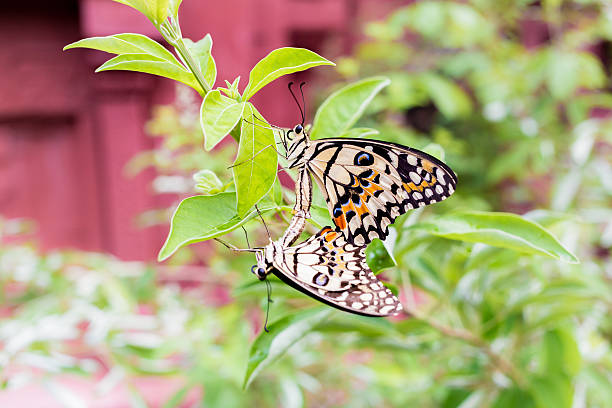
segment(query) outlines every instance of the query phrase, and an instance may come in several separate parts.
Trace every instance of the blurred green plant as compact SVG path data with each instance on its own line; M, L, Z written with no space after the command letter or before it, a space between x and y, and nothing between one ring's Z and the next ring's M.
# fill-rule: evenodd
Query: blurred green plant
M164 406L180 406L191 388L202 389L201 406L497 407L612 407L611 297L612 193L610 94L604 67L591 51L612 38L612 23L604 1L493 2L484 0L415 2L366 27L366 37L353 54L339 60L338 71L350 84L336 87L315 115L312 135L361 137L378 133L377 137L420 148L448 162L459 174L458 190L451 200L401 216L384 244L376 240L368 249L368 264L394 283L410 316L387 320L359 317L316 305L311 300L272 277L271 334L261 334L264 287L247 273L252 257L229 255L223 246L182 246L221 235L241 226L259 242L265 236L249 205L239 206L236 192L240 173L227 171L235 145L217 143L229 130L239 141L240 160L252 158L259 137L241 140L251 130L234 109L246 109L248 97L260 89L259 63L242 95L236 79L223 90L210 90L210 37L194 44L172 37L172 14L180 2L123 1L143 12L170 40L181 59L180 75L156 71L195 88L204 99L202 105L181 87L175 105L157 107L148 131L163 140L158 149L137 156L130 165L133 172L152 165L159 173L154 186L159 193L202 194L184 200L176 210L164 257L178 250L165 267L121 263L107 256L73 253L40 254L29 246L12 244L0 246L0 283L9 318L0 322L1 358L5 388L16 386L14 372L43 367L47 373L78 372L90 375L100 369L69 347L76 338L111 367L106 377L129 382L137 375L178 376L185 384ZM292 206L292 193L273 178L272 187L259 197L273 236L281 234ZM121 58L108 65L132 70L136 58L146 59L140 70L169 69L161 56L140 48L113 49ZM313 225L329 224L329 215L315 188ZM78 45L99 47L137 40L129 37ZM193 263L201 265L180 291L181 275ZM14 222L1 223L0 236L18 232ZM51 336L45 327L68 328L62 337ZM150 213L148 222L165 222L168 216ZM537 46L527 44L530 33L541 34ZM232 233L231 240L243 240L242 234ZM278 65L293 66L290 57ZM220 121L213 113L226 110ZM240 153L246 144L252 154Z

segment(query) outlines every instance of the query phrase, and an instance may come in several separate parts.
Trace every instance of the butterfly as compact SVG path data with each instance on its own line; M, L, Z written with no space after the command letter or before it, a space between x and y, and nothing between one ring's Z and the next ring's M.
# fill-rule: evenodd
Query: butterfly
M272 241L263 249L255 250L257 262L251 270L260 280L264 280L271 272L287 284L313 298L338 309L359 315L380 317L398 314L403 309L400 301L374 274L366 263L364 246L359 247L347 242L343 235L329 227L325 227L305 241L295 246L286 247L283 243L295 234L294 228L303 229L302 223L304 219L301 214L293 218L285 234L277 241Z
M304 173L311 174L325 197L328 209L335 225L345 236L349 243L359 246L367 244L376 238L384 239L388 234L388 226L393 223L398 216L410 210L444 200L454 193L457 181L456 175L446 164L424 152L394 143L367 139L334 138L315 140L310 140L302 125L298 124L286 133L284 143L287 149L288 168L300 168L300 181L305 179ZM296 134L292 139L291 133Z
M312 175L323 194L330 214L337 229L343 233L348 243L359 246L366 245L376 238L384 239L389 235L388 227L400 215L410 210L444 200L454 193L457 181L455 173L443 162L424 152L395 143L368 139L334 138L311 140L304 128L304 113L289 83L289 89L302 114L302 123L283 133L281 142L285 149L288 167L300 169L297 190ZM296 202L295 212L304 203Z

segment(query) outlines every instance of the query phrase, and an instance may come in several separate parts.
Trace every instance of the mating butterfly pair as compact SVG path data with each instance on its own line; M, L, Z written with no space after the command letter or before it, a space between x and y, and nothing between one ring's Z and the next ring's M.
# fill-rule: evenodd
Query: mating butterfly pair
M409 210L444 200L454 193L457 179L453 171L439 160L423 152L400 145L381 141L343 138L311 141L301 124L284 134L283 140L290 168L300 168L296 192L295 214L285 234L277 241L273 241L256 254L257 263L252 270L262 281L271 272L291 286L316 299L344 311L369 316L386 316L398 313L402 307L397 297L378 280L366 263L365 248L375 238L385 239L388 234L388 227L400 215ZM306 218L310 218L311 188L311 174L324 195L336 228L326 227L304 242L292 247L305 226ZM296 133L292 140L290 133Z

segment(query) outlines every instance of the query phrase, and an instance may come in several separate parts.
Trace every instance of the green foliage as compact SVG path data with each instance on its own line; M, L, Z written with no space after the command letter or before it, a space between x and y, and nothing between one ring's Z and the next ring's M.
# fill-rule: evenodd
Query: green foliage
M243 97L245 101L249 99L259 91L263 87L274 80L284 75L305 70L309 68L324 65L335 65L335 64L309 50L287 47L277 49L273 51L257 63L251 71L249 77L249 82L244 92Z
M363 113L368 105L377 93L383 88L389 84L388 78L375 77L359 81L348 85L330 95L319 107L314 118L311 134L312 139L335 137L348 131L356 122Z
M275 140L273 131L269 128L244 120L248 118L261 117L252 104L247 102L243 114L243 119L241 129L241 136L237 156L232 168L236 187L237 209L237 215L242 217L269 191L276 178L278 156L275 149Z
M491 246L511 249L518 252L531 253L549 256L570 263L578 263L577 257L563 247L552 234L537 224L513 214L488 212L474 212L462 211L448 214L414 226L415 230L423 230L440 237L468 242L483 243Z

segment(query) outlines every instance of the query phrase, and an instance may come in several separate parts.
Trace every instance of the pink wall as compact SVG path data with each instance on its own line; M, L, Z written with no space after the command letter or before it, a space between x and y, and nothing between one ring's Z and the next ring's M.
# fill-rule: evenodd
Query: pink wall
M37 220L39 228L37 235L45 248L74 247L83 249L109 251L124 259L153 259L166 236L166 228L139 229L134 224L134 218L144 210L159 207L160 199L151 193L150 182L155 174L145 173L133 178L125 178L123 169L126 163L135 153L152 147L153 141L143 130L153 104L172 101L174 87L170 81L132 72L109 72L94 74L93 70L109 56L104 53L86 50L61 51L64 45L84 37L125 32L140 32L159 39L158 34L144 17L126 7L108 0L91 0L52 2L34 0L23 6L17 5L5 6L0 16L0 38L7 39L0 51L0 66L4 67L0 80L0 213L6 217L28 217ZM274 48L284 46L306 46L316 51L325 42L335 44L335 52L347 51L356 11L355 2L348 0L323 0L306 2L298 0L228 0L212 3L196 0L185 0L181 10L181 22L185 35L197 40L210 31L214 40L214 52L221 79L242 75L242 88L248 81L248 73L253 64ZM294 123L298 115L292 104L287 104L286 80L267 86L254 101L268 120L285 125Z

